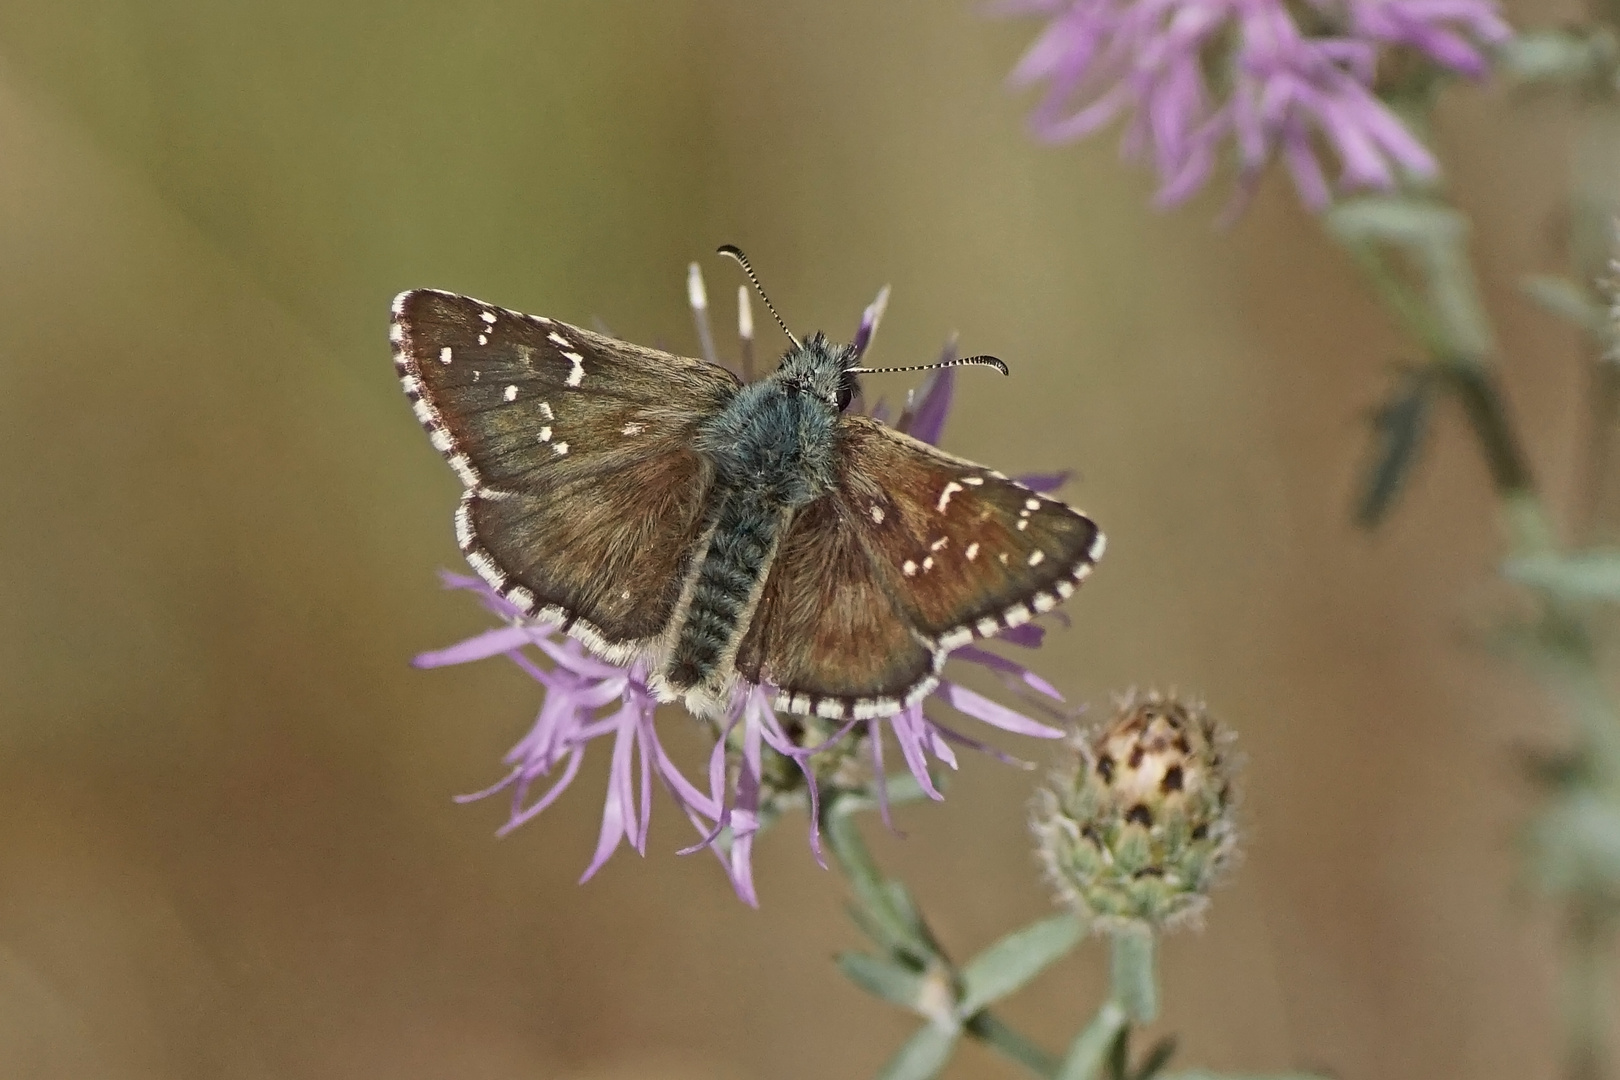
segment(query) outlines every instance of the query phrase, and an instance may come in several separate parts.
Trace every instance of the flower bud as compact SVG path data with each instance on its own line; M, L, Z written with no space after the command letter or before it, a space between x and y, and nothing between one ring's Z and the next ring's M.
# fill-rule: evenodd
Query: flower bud
M807 762L823 799L845 792L868 793L873 780L869 735L864 730L847 732L839 739L840 725L819 717L783 716L781 720L783 734L794 746L804 749L824 747L808 757ZM766 746L762 756L758 800L762 823L769 824L788 811L809 809L808 786L802 765ZM728 745L728 769L735 775L741 764L741 731L734 731Z
M1196 919L1208 902L1207 892L1234 856L1236 843L1233 809L1231 739L1198 703L1152 692L1126 695L1108 725L1073 733L1066 742L1071 753L1036 796L1031 823L1045 871L1061 898L1099 929L1170 928Z

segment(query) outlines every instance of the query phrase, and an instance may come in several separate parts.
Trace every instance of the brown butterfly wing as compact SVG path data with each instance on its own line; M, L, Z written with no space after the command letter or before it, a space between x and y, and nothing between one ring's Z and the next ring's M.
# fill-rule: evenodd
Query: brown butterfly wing
M736 657L737 670L746 679L778 688L776 706L792 713L840 718L867 718L892 714L933 686L942 656L918 636L885 587L840 499L829 495L805 507L794 519L779 546L751 622Z
M917 631L946 650L1026 622L1070 596L1102 554L1105 538L1092 520L1074 510L986 468L951 455L862 416L846 416L840 422L841 469L839 495L882 582Z
M464 296L419 289L395 300L391 333L400 380L430 438L468 487L457 515L457 537L469 561L485 580L527 614L558 619L594 648L620 659L640 651L668 625L702 529L712 467L691 449L695 427L727 402L737 389L736 379L720 367L629 344L552 320L501 309Z

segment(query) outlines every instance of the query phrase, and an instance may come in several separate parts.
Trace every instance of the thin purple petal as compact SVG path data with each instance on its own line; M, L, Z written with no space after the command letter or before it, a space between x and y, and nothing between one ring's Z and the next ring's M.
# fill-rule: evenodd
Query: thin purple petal
M955 683L947 680L942 682L934 694L946 701L957 710L991 725L1016 734L1042 738L1055 739L1064 737L1064 731L1038 722Z
M426 669L472 662L509 652L530 643L529 633L524 627L506 626L483 632L452 646L419 654L411 661L412 666L421 669Z
M1046 680L1026 667L1011 660L975 646L962 646L951 654L951 658L980 665L996 672L1013 676L1037 691L1059 701L1064 701L1062 694Z
M1014 478L1015 480L1034 491L1044 493L1054 491L1066 484L1073 474L1069 469L1056 472L1024 474Z

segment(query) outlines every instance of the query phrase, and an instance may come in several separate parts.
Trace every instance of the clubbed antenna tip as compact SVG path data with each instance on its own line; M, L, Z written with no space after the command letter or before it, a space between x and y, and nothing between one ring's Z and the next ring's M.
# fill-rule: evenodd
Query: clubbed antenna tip
M775 319L780 327L795 347L800 347L800 342L789 329L769 299L744 253L734 245L727 244L719 247L716 252L734 259L740 264L764 303Z

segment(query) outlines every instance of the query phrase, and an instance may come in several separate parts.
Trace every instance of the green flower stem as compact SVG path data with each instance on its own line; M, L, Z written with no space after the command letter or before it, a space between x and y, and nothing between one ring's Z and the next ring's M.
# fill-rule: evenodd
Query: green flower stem
M868 917L907 946L908 957L921 964L939 963L954 971L914 912L896 902L898 890L882 874L864 842L852 813L835 802L824 810L822 817L823 833L834 862L847 880ZM962 1031L1044 1080L1052 1080L1058 1075L1059 1059L984 1008L965 1020Z
M1463 246L1466 238L1461 231L1431 239L1417 261L1424 279L1420 290L1369 242L1347 243L1377 293L1428 353L1430 362L1459 403L1482 451L1499 503L1511 557L1546 554L1557 550L1556 534L1541 499L1485 349L1492 339ZM1620 722L1598 674L1592 643L1583 620L1554 597L1544 595L1542 637L1561 657L1560 675L1596 770L1608 787L1620 792Z
M1155 967L1155 934L1150 928L1122 930L1111 935L1111 987L1113 999L1122 1007L1131 1021L1140 1024L1150 1023L1156 1018L1158 1009Z
M1511 556L1555 555L1560 549L1550 515L1540 497L1490 359L1492 338L1466 251L1463 231L1431 235L1413 255L1421 285L1420 289L1371 241L1346 240L1347 246L1379 296L1428 354L1428 360L1461 407L1480 447L1499 503ZM1620 796L1620 716L1601 675L1592 638L1584 615L1550 592L1541 593L1540 643L1554 660L1558 687L1566 696L1581 739L1589 779L1580 781ZM1605 949L1613 916L1593 889L1580 889L1568 897L1571 924L1566 937L1567 958L1563 978L1568 1080L1600 1080L1608 1068L1607 1023L1610 994ZM1594 491L1608 486L1601 471L1594 478ZM1597 508L1593 519L1601 520L1604 510Z
M1568 957L1563 975L1564 1009L1569 1038L1565 1075L1571 1080L1603 1080L1606 1055L1605 1045L1612 994L1610 982L1608 952L1610 918L1599 900L1578 898L1573 904L1566 942Z

